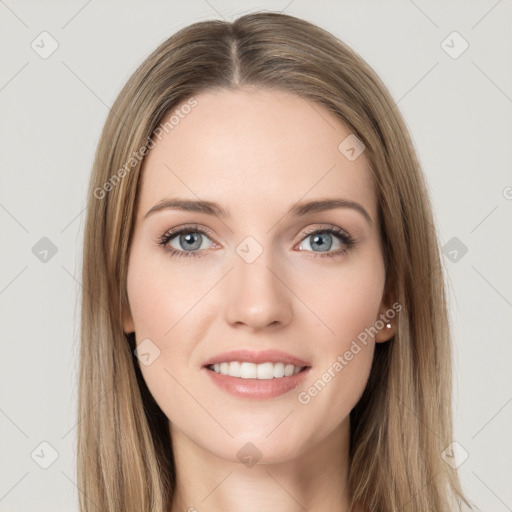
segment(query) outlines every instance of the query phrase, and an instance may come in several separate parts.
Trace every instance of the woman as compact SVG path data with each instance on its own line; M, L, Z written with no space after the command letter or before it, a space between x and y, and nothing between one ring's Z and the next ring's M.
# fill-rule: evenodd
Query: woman
M467 505L455 471L443 456L452 443L450 340L442 272L430 203L420 168L404 122L381 80L357 54L329 33L305 21L286 15L268 12L245 15L231 23L210 20L186 27L159 46L133 74L112 107L99 143L90 184L84 243L78 459L81 510L129 511L234 510L445 511Z

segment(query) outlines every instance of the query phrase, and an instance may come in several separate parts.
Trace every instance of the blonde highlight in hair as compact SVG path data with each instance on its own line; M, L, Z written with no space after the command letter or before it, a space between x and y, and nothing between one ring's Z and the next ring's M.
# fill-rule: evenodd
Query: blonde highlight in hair
M382 245L386 269L386 294L401 305L396 336L389 342L377 344L371 373L365 392L351 413L349 492L352 503L361 503L368 512L459 510L462 503L470 506L461 489L456 471L443 461L440 453L452 442L451 381L451 345L442 268L427 188L406 125L386 88L372 69L351 49L328 32L308 22L285 14L264 12L245 15L232 22L208 21L191 24L162 43L135 71L118 96L105 123L97 149L89 187L83 258L77 461L80 511L169 512L175 483L175 471L167 419L147 389L134 353L136 335L123 333L123 313L129 307L126 286L128 262L140 181L141 161L132 157L148 144L159 124L172 109L202 92L213 88L234 89L245 86L291 91L328 109L363 141L376 188Z

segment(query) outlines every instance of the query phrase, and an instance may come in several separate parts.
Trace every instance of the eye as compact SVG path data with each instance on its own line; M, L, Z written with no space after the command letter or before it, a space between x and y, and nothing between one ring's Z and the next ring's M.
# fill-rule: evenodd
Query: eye
M299 251L304 251L311 252L320 257L327 257L342 256L355 246L356 242L348 233L341 229L333 226L326 226L328 227L310 229L306 231L306 237L302 237L307 243L302 242L299 246ZM171 257L202 257L207 251L208 247L203 245L209 238L209 232L197 225L182 228L174 229L165 233L157 242L164 250L168 251ZM332 251L332 247L337 244L342 246L336 250Z
M204 254L205 248L203 242L209 238L207 231L197 226L193 226L184 228L172 230L166 233L159 239L158 244L161 246L173 256L179 257L183 256L187 257L191 256L198 257Z
M341 229L332 226L321 228L314 228L307 231L307 235L303 240L308 241L305 245L311 248L318 248L319 251L312 250L318 257L327 257L342 256L355 246L355 241L348 233ZM338 239L338 243L339 245L341 240L341 248L334 251L329 251L336 243L336 241L333 242L333 236ZM299 246L299 250L304 250L303 246L304 242Z

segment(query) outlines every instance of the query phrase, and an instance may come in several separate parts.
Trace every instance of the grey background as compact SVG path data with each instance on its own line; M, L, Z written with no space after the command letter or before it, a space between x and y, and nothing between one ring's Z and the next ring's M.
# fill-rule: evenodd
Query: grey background
M86 189L96 144L110 105L136 66L161 42L178 29L193 22L213 18L229 20L242 13L262 9L281 11L304 18L327 29L358 51L385 81L409 125L428 181L448 275L455 350L455 439L463 449L456 457L465 491L482 510L499 512L512 511L511 462L512 387L511 382L511 310L512 306L510 214L512 206L511 145L512 119L512 5L510 0L438 2L424 0L311 2L299 1L240 2L215 0L126 2L90 0L61 2L0 0L0 228L0 309L1 333L0 384L0 511L39 511L78 510L75 462L77 368L81 253ZM30 45L41 44L42 31L47 31L58 44L57 50L45 60ZM470 44L467 50L455 59L444 50L450 45L452 53L462 49L461 41L448 36L455 30ZM48 237L56 254L40 252L49 246Z

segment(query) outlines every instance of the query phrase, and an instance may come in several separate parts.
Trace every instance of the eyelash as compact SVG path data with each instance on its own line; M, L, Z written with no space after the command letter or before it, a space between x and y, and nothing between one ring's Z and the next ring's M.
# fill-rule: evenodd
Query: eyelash
M211 238L210 233L197 225L174 230L168 231L157 240L158 245L168 252L170 256L179 258L183 256L188 257L201 257L205 255L206 250L192 251L182 251L167 247L167 244L178 235L194 233L199 233ZM306 231L301 241L314 234L321 233L329 233L337 236L346 246L343 250L321 253L315 253L320 257L328 257L343 256L356 245L356 241L344 230L330 226L322 228L312 228ZM314 251L305 251L309 253Z

